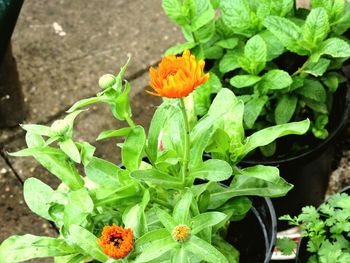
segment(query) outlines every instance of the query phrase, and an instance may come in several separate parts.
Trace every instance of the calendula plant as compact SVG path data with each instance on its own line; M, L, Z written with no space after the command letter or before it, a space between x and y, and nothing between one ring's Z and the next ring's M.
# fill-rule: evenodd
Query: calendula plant
M307 117L311 119L310 131L316 138L323 139L328 137L327 126L333 103L333 96L339 85L346 81L340 70L344 61L350 57L349 41L342 35L350 26L350 4L343 0L311 0L311 10L302 9L296 10L294 0L163 0L163 9L170 19L181 27L186 42L168 49L165 54L176 54L188 48L199 58L203 58L208 62L211 80L206 83L203 88L193 93L196 107L196 115L203 116L208 112L214 95L223 87L231 89L245 105L244 116L244 129L253 132L277 124L282 124L303 119ZM274 143L262 149L262 153L267 156L274 154L276 146Z
M307 262L312 263L343 263L350 262L350 243L349 239L350 233L350 198L348 194L344 193L340 193L331 197L326 203L322 204L318 210L312 206L307 206L303 208L301 214L292 218L291 216L287 215L280 218L282 220L287 220L291 225L300 227L302 236L307 240L307 251L310 252L310 256ZM281 248L286 250L286 252L290 251L289 247L292 243L290 241L281 243Z
M243 103L228 89L220 90L206 116L199 120L194 117L190 93L211 77L203 73L204 61L197 62L187 49L181 57L171 55L164 57L158 68L150 70L152 94L164 97L164 101L155 112L147 136L143 127L134 123L128 95L131 86L122 78L128 64L123 67L118 75L107 74L100 78L99 85L103 90L94 97L81 100L73 105L64 119L56 121L50 126L25 124L21 127L26 130L27 148L10 155L17 156L33 156L38 162L61 180L62 184L56 190L35 178L28 178L24 184L24 198L29 208L38 215L52 222L59 230L59 238L28 235L8 237L0 246L0 262L18 262L41 257L54 257L56 263L90 262L235 262L239 261L239 253L225 238L230 221L242 219L251 207L251 201L247 196L279 197L284 195L293 187L280 177L278 168L259 165L240 170L236 165L242 157L255 148L269 143L279 136L305 133L309 126L309 120L268 128L245 138L243 127ZM97 102L108 103L115 118L128 124L124 128L102 132L96 140L114 137L126 137L121 146L122 167L94 156L95 147L88 143L75 141L73 135L74 118L85 111L79 109ZM203 160L204 150L212 154L212 159ZM227 186L218 183L231 178L232 182Z

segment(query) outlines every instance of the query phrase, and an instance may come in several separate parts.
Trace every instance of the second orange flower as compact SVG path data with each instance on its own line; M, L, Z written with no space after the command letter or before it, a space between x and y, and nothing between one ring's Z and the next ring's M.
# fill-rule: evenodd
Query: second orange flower
M154 90L156 92L146 91L150 94L169 98L179 98L188 96L195 88L207 81L209 77L209 73L205 74L203 72L205 63L203 59L197 62L194 55L191 55L189 50L185 50L182 56L169 55L164 57L160 63L157 69L150 67L150 85Z

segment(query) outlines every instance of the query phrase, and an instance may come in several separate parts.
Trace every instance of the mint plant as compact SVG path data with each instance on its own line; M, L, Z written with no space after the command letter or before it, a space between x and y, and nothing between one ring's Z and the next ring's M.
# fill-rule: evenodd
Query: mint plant
M245 105L244 116L244 126L246 130L253 132L269 126L301 120L307 117L311 120L310 132L318 139L328 138L327 126L333 105L334 95L340 84L346 81L341 71L342 64L350 57L350 48L349 41L343 35L350 26L350 4L344 0L311 0L311 10L302 9L296 10L294 0L247 0L163 0L163 9L170 19L181 27L186 42L168 49L164 54L177 54L188 48L198 57L205 59L210 73L210 80L204 84L204 88L194 92L195 108L196 115L202 116L206 114L211 104L213 96L223 87L230 88ZM274 154L276 145L272 144L261 149L264 155L269 156Z
M348 194L344 193L340 193L333 196L317 210L311 206L304 207L301 214L292 218L288 215L282 217L279 219L289 221L289 224L300 227L303 238L307 240L307 251L310 252L310 256L307 262L312 263L342 263L349 262L350 258L350 243L349 239L350 233L350 198ZM287 253L293 251L288 248L292 248L291 242L280 242L281 248Z

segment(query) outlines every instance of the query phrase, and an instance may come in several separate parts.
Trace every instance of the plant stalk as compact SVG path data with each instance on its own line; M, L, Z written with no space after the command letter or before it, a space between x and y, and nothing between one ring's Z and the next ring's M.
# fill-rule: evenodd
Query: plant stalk
M132 119L131 120L130 116L126 115L125 118L125 119L130 127L132 128L136 126Z
M180 101L180 108L183 116L185 128L184 149L185 147L184 152L182 170L182 183L185 184L186 176L187 178L189 168L188 168L190 152L190 129L187 114L185 105L184 100L184 98L182 98L178 101Z

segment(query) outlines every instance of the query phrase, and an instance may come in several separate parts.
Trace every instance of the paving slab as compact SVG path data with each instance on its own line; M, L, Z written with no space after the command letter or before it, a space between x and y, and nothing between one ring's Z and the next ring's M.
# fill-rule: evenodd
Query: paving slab
M1 217L0 222L0 243L8 237L12 235L19 235L28 233L30 234L46 236L57 236L57 233L49 222L32 213L26 205L23 198L22 185L21 183L6 163L4 159L0 157L0 213ZM49 259L43 259L41 260L34 260L29 262L54 262Z
M182 35L180 31L165 15L161 7L161 0L117 0L113 1L107 0L74 1L64 0L53 0L49 1L37 0L31 0L24 3L12 40L13 50L17 63L26 103L28 116L25 122L43 123L58 115L66 109L75 101L94 94L99 76L107 72L115 73L119 71L119 67L126 61L128 56L133 57L125 77L130 78L135 77L160 60L162 53L169 47L182 40Z
M116 129L127 126L126 122L120 122L113 117L107 105L100 103L90 107L88 111L80 114L77 118L75 124L75 130L74 137L76 141L84 140L96 146L96 150L95 155L117 164L121 162L120 153L120 149L116 146L117 140L113 139L109 139L96 142L96 139L99 133L105 130ZM141 76L130 83L132 87L131 98L134 122L143 126L148 130L150 121L156 108L162 102L159 97L152 96L145 92L143 88L147 85L148 79L148 74L146 73ZM8 156L7 157L12 166L23 181L27 178L34 176L55 188L59 184L59 180L42 167L34 158L30 157L21 158ZM13 152L25 148L24 133L2 146L4 152ZM64 114L58 117L63 118ZM97 87L94 91L98 91ZM50 123L54 121L53 119Z

